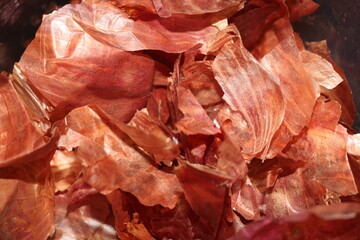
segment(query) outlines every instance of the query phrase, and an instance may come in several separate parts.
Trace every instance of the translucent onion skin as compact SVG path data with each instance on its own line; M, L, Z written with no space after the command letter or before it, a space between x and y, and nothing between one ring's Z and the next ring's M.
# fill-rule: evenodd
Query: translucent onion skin
M290 22L314 11L318 5L310 0L247 0L211 1L195 0L182 1L158 0L124 1L86 0L80 3L67 5L46 16L37 34L10 75L0 74L0 239L14 240L115 239L133 240L174 239L179 240L202 239L216 240L259 239L359 239L360 134L354 134L343 122L351 124L353 117L351 96L343 73L330 58L325 43L309 43L305 45L293 30Z

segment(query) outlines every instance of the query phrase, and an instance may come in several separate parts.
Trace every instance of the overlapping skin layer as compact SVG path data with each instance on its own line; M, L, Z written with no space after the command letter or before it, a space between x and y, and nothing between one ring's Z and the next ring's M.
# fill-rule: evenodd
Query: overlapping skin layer
M46 16L34 39L10 75L0 74L0 239L122 239L126 240L145 239L307 239L357 239L359 235L360 137L349 128L353 120L351 93L343 73L330 58L325 42L303 44L289 23L315 11L318 5L311 1L284 0L179 1L157 0L127 1L85 0L78 4L68 5Z

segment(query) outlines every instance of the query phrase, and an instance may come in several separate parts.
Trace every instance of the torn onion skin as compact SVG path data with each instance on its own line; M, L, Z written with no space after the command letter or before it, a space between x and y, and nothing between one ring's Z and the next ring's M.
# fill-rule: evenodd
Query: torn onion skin
M330 206L319 206L307 211L294 215L288 216L282 219L276 220L266 217L252 223L241 230L234 236L228 239L230 240L251 239L261 240L259 239L287 239L290 237L293 239L349 239L353 240L357 239L360 231L358 222L360 219L359 212L360 208L358 203L343 203Z
M310 0L231 0L225 1L205 0L82 0L65 6L44 17L40 28L11 74L0 73L0 239L12 240L119 239L125 240L256 239L358 239L360 235L359 221L360 207L360 135L350 128L354 118L354 109L350 91L344 74L331 58L325 42L302 43L298 34L294 33L291 22L315 11L319 5Z

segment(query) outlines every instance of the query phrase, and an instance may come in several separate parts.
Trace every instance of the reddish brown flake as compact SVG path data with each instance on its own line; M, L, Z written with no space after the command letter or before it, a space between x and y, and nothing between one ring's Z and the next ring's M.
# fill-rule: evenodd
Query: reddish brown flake
M151 161L139 150L135 148L135 144L107 117L100 111L95 108L87 107L83 107L72 111L66 118L67 127L67 131L60 144L66 147L76 148L76 155L81 161L83 165L87 167L84 172L84 180L93 187L103 194L107 194L118 188L131 193L135 195L141 203L152 206L158 204L171 208L174 207L182 191L178 181L175 175L158 170Z

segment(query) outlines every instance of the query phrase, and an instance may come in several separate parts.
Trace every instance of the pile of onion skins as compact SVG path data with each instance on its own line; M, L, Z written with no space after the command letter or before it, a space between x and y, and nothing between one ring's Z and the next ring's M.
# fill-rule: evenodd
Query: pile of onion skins
M325 41L303 43L289 23L315 11L318 5L310 0L233 0L227 1L119 0L115 1L85 0L78 4L69 4L45 16L36 36L10 74L2 73L0 80L0 239L12 240L33 239L120 239L124 240L175 239L185 240L196 239L357 239L360 235L360 136L350 129L355 115L351 93L343 72L331 59Z

